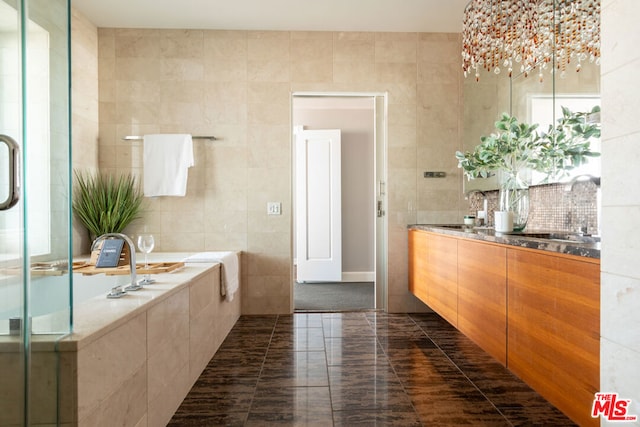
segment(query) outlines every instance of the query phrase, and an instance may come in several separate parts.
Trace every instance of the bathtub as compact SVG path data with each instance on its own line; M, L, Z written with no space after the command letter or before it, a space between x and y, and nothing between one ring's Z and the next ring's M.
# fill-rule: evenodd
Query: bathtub
M220 264L188 263L183 269L155 275L156 283L118 299L109 299L105 297L113 286L129 284L129 275L107 276L103 274L92 276L73 275L74 308L73 313L73 332L69 334L68 276L37 277L32 281L33 297L33 331L31 357L35 372L30 383L34 390L45 390L31 401L38 408L36 424L56 424L84 426L105 425L166 425L239 317L241 309L241 294L228 303L220 293ZM24 358L18 338L0 333L0 378L9 378ZM0 381L0 395L16 399L15 405L10 401L8 407L18 406L21 398L13 381ZM0 276L0 313L8 315L14 312L1 305L5 295L19 295L20 287L11 288ZM158 259L168 261L185 259L182 254L158 254ZM45 335L59 326L64 333L60 335ZM20 420L4 423L0 413L0 425L13 423L19 426ZM127 410L123 410L123 402L127 402Z
M36 334L63 333L68 331L70 301L69 282L69 276L66 274L57 276L53 275L32 277L30 286L31 304L32 331ZM127 285L130 281L130 275L119 275L109 276L102 274L90 276L74 273L72 277L73 289L73 302L75 306L93 298L106 298L106 294L116 285ZM0 282L0 335L5 335L9 333L9 318L22 317L22 309L19 304L21 300L21 283L9 283L9 278L5 278L4 282Z

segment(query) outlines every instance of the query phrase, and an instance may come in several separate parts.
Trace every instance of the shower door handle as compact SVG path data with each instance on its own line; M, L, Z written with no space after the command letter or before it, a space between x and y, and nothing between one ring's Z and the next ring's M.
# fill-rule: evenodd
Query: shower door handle
M8 175L7 179L8 185L8 192L7 197L4 201L0 202L0 211L9 209L17 203L19 199L19 181L18 177L19 165L19 146L15 140L6 135L0 135L0 142L4 143L7 147L8 153Z

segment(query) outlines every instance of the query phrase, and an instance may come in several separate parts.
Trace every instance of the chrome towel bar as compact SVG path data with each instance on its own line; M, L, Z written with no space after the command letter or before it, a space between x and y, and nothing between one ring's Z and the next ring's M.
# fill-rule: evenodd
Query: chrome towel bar
M192 139L204 139L214 141L218 139L214 136L192 136ZM130 141L137 140L143 140L143 136L126 136L121 139Z

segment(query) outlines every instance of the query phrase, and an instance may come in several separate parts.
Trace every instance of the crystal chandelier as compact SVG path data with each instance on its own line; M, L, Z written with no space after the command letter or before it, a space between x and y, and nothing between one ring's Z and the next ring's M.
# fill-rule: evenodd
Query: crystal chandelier
M541 81L543 70L558 71L563 75L571 63L575 65L575 70L580 71L582 62L587 61L600 63L600 0L471 0L465 9L462 34L462 55L464 75L474 74L479 81L481 69L499 74L503 68L511 76L513 71L522 73L526 76L534 70L538 71Z

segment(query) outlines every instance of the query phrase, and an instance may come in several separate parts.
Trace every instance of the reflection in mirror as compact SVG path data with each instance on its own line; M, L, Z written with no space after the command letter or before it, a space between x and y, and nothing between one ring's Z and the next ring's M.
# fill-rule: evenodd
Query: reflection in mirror
M485 75L478 83L473 79L465 79L464 86L463 151L472 151L480 142L480 136L492 134L495 130L494 125L504 111L524 122L540 124L539 130L546 132L550 124L562 116L562 105L574 112L590 111L594 106L600 105L600 66L584 61L580 72L568 71L560 75L550 73L541 80L537 76L520 75L509 78L503 75ZM484 179L464 180L464 191L481 190L494 190L499 188L498 179L494 176ZM600 177L600 157L595 157L560 180L564 182L575 176L586 174ZM600 152L599 141L593 141L592 151ZM533 177L533 185L540 183L542 176Z

